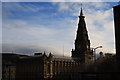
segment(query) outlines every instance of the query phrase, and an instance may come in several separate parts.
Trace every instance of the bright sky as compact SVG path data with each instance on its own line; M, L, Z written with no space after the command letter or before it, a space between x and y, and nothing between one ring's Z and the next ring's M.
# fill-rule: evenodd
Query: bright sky
M3 43L2 41L3 48L3 52L11 52L27 54L32 54L35 52L41 52L45 51L48 53L50 52L55 55L63 55L70 56L71 54L71 49L74 48L74 41L76 36L76 32L78 25L78 17L80 12L79 12L81 7L81 3L77 2L13 2L6 2L2 3L2 37ZM112 7L118 4L119 3L113 2L84 2L83 4L82 2L83 8L83 12L85 16L86 23L88 32L89 34L89 38L91 41L91 48L96 47L102 45L103 47L102 49L98 49L97 52L102 51L105 53L115 53L115 49L114 28L114 17Z

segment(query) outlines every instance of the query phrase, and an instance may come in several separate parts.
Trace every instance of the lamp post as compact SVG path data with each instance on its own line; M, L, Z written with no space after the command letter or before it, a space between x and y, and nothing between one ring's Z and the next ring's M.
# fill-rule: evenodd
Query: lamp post
M103 47L101 46L97 46L99 47L92 48L94 57L94 60L96 60L96 49L101 48Z

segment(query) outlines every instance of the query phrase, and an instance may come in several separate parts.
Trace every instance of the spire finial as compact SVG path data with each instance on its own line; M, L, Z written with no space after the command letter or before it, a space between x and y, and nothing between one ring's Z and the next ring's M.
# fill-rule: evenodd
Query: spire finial
M46 54L44 50L44 56Z
M83 16L83 11L81 6L81 9L80 16Z
M80 16L83 16L83 4L81 2L81 7Z
M51 52L50 51L49 56L52 56Z

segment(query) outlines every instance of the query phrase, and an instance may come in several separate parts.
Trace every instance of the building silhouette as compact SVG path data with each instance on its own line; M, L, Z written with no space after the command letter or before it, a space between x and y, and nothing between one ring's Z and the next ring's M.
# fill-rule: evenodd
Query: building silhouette
M102 56L103 53L99 53L101 54L101 57L99 58L94 62L93 56L93 52L90 48L90 42L86 25L85 20L84 21L85 17L83 14L83 11L81 7L81 9L79 19L78 27L75 42L75 49L72 49L71 54L73 55L70 57L60 56L56 56L51 53L49 53L49 54L45 52L43 53L34 53L34 55L30 55L12 54L3 54L3 63L2 80L92 80L100 80L115 79L120 78L119 76L120 74L116 73L116 63L115 58L116 56L112 56L111 54L107 54L106 57ZM119 50L120 46L118 45L119 43L118 41L120 38L118 35L119 33L118 29L117 29L119 25L118 21L120 21L119 10L120 12L119 8L120 6L116 7L114 7L115 20L116 40L116 44L117 49L115 50L118 50L117 55L119 58Z
M75 42L75 49L72 49L72 57L75 58L73 57L78 58L79 58L81 62L81 63L85 63L93 60L93 54L91 49L90 48L90 41L88 37L88 32L86 26L85 19L84 21L85 16L83 14L82 7L81 10L79 18L78 28Z
M119 67L120 69L120 5L116 6L113 7L114 11L114 21L115 25L114 23L115 27L115 34L116 48L116 55L118 66L118 70L120 71Z
M16 65L20 57L26 56L25 57L28 55L15 54L11 53L5 53L3 54L2 55L2 80L15 80L16 76Z

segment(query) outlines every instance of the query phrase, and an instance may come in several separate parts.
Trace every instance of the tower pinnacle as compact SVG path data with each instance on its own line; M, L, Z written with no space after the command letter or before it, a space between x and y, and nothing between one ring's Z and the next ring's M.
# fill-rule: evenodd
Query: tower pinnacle
M83 10L81 6L81 9L80 16L83 16Z

